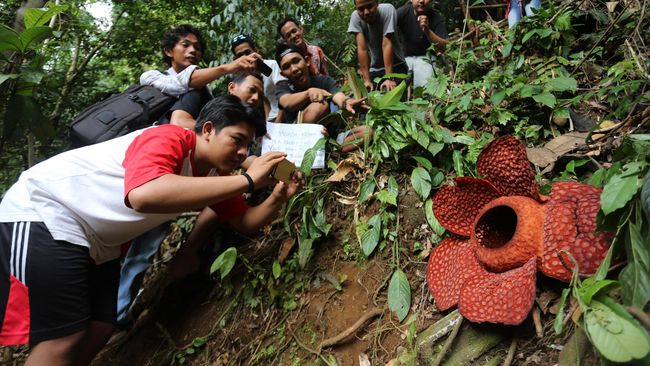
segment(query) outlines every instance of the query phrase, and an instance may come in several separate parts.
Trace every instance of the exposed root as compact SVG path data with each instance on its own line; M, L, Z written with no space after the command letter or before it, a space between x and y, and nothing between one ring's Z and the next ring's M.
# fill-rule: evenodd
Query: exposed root
M517 346L517 336L513 337L512 341L508 350L508 352L502 364L502 366L510 366L514 358L515 353Z
M322 350L324 348L333 346L338 344L349 336L357 331L369 320L383 313L383 309L373 309L365 314L350 327L345 330L337 335L333 337L323 340L319 346L319 350Z
M462 315L460 315L459 321L457 321L451 333L445 342L442 349L438 354L436 358L430 366L439 366L442 362L444 358L454 341L457 335L462 324L464 319Z
M641 322L646 329L650 329L650 316L641 309L637 307L629 306L624 306L625 309L636 318Z
M541 339L542 339L544 334L543 331L543 327L541 323L541 320L540 311L538 307L534 307L532 312L533 318L534 323L536 331L536 336Z

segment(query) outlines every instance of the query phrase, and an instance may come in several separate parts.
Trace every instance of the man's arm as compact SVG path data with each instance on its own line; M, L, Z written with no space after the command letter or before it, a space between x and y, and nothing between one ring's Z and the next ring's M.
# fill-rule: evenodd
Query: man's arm
M189 81L192 73L197 67L196 65L192 65L175 75L171 75L163 73L157 70L151 70L144 73L140 76L140 85L148 85L152 86L166 94L177 97L188 92L190 90Z
M383 36L382 42L382 50L383 58L384 62L385 74L393 73L393 42L392 37L395 35L392 33L388 33ZM393 90L396 86L396 82L390 79L386 79L380 84L380 89L385 90Z
M197 68L192 73L189 82L189 86L192 88L199 89L204 87L213 81L228 74L232 74L238 72L253 72L256 68L256 59L262 59L258 54L254 53L249 55L243 56L227 64L201 69Z
M277 182L271 195L263 202L259 205L248 209L244 215L229 221L229 224L241 233L248 235L253 234L266 225L270 224L279 214L284 204L303 186L304 182L303 178L299 173L295 173L290 183L285 183L281 181Z
M188 211L220 202L237 195L242 194L248 191L248 179L242 175L202 177L188 177L169 173L158 177L130 190L127 195L127 200L131 207L137 211L152 213L174 213ZM270 152L259 157L253 162L247 172L253 180L255 188L263 187L273 181L268 177L273 167L285 158L286 154L278 152Z
M419 25L425 35L430 42L436 45L436 49L441 53L444 53L448 40L440 36L432 29L428 19L427 15L422 15L418 17Z
M194 130L196 123L196 119L189 113L184 110L176 110L172 112L170 119L170 124L177 125L187 129Z
M327 97L332 94L323 89L315 88L310 88L306 90L301 92L283 94L279 99L278 102L282 108L290 111L294 111L302 109L307 105L311 103L320 103L326 100Z
M355 38L357 46L357 53L359 65L359 70L363 79L365 85L367 89L372 90L373 88L373 84L370 75L369 68L370 62L370 58L367 47L367 43L364 35L361 31L355 34Z

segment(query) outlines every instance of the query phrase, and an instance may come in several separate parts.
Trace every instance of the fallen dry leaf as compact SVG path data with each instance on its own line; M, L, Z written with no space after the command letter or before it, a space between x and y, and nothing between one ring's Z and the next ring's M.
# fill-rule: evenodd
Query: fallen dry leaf
M585 140L589 133L581 132L569 132L571 133L564 134L553 139L543 146L557 156L560 156L572 151L581 145L585 145Z
M557 159L557 155L550 150L546 148L542 147L542 148L526 148L527 156L528 160L535 165L541 168L544 168L552 164L554 164Z
M280 264L284 263L290 253L292 249L295 245L295 239L293 238L289 238L285 239L280 247L278 254L278 258L277 259Z

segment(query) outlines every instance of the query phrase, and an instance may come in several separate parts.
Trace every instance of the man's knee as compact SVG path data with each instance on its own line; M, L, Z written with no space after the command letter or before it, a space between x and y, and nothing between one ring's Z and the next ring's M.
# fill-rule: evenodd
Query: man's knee
M73 334L59 338L43 341L31 346L30 354L25 364L26 366L47 364L52 365L71 365L75 363L80 351L80 346L87 330L83 330Z

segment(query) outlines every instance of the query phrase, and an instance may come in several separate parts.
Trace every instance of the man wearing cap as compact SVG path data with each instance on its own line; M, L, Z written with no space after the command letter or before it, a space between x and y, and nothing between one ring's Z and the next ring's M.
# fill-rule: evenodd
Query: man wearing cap
M374 78L393 73L407 73L408 71L404 58L401 43L397 33L397 17L395 7L390 4L379 4L377 0L354 0L356 10L352 13L349 24L348 33L354 34L356 40L359 69L366 87L371 90L378 86L373 84ZM397 86L396 82L390 78L386 78L379 83L378 87L382 90L391 90Z
M270 75L263 75L264 89L264 94L268 102L268 107L265 103L265 110L267 110L267 120L273 122L282 118L280 109L278 107L278 101L276 97L276 84L281 81L286 80L281 74L276 60L262 60L271 70ZM245 57L263 58L258 53L256 44L254 40L250 35L244 34L239 34L231 39L230 43L232 52L236 60Z
M286 43L279 43L276 50L276 60L280 66L282 75L288 79L277 84L277 95L280 106L285 110L284 121L290 123L296 123L298 112L302 110L304 123L315 123L328 114L335 111L339 108L343 109L351 113L355 113L355 107L362 105L363 101L348 97L342 92L331 77L323 75L312 76L309 72L305 58L298 46ZM342 151L347 152L355 149L354 142L371 136L372 132L368 126L362 125L353 128L342 136L339 142L343 145ZM330 136L335 137L339 131L332 125L327 131Z

